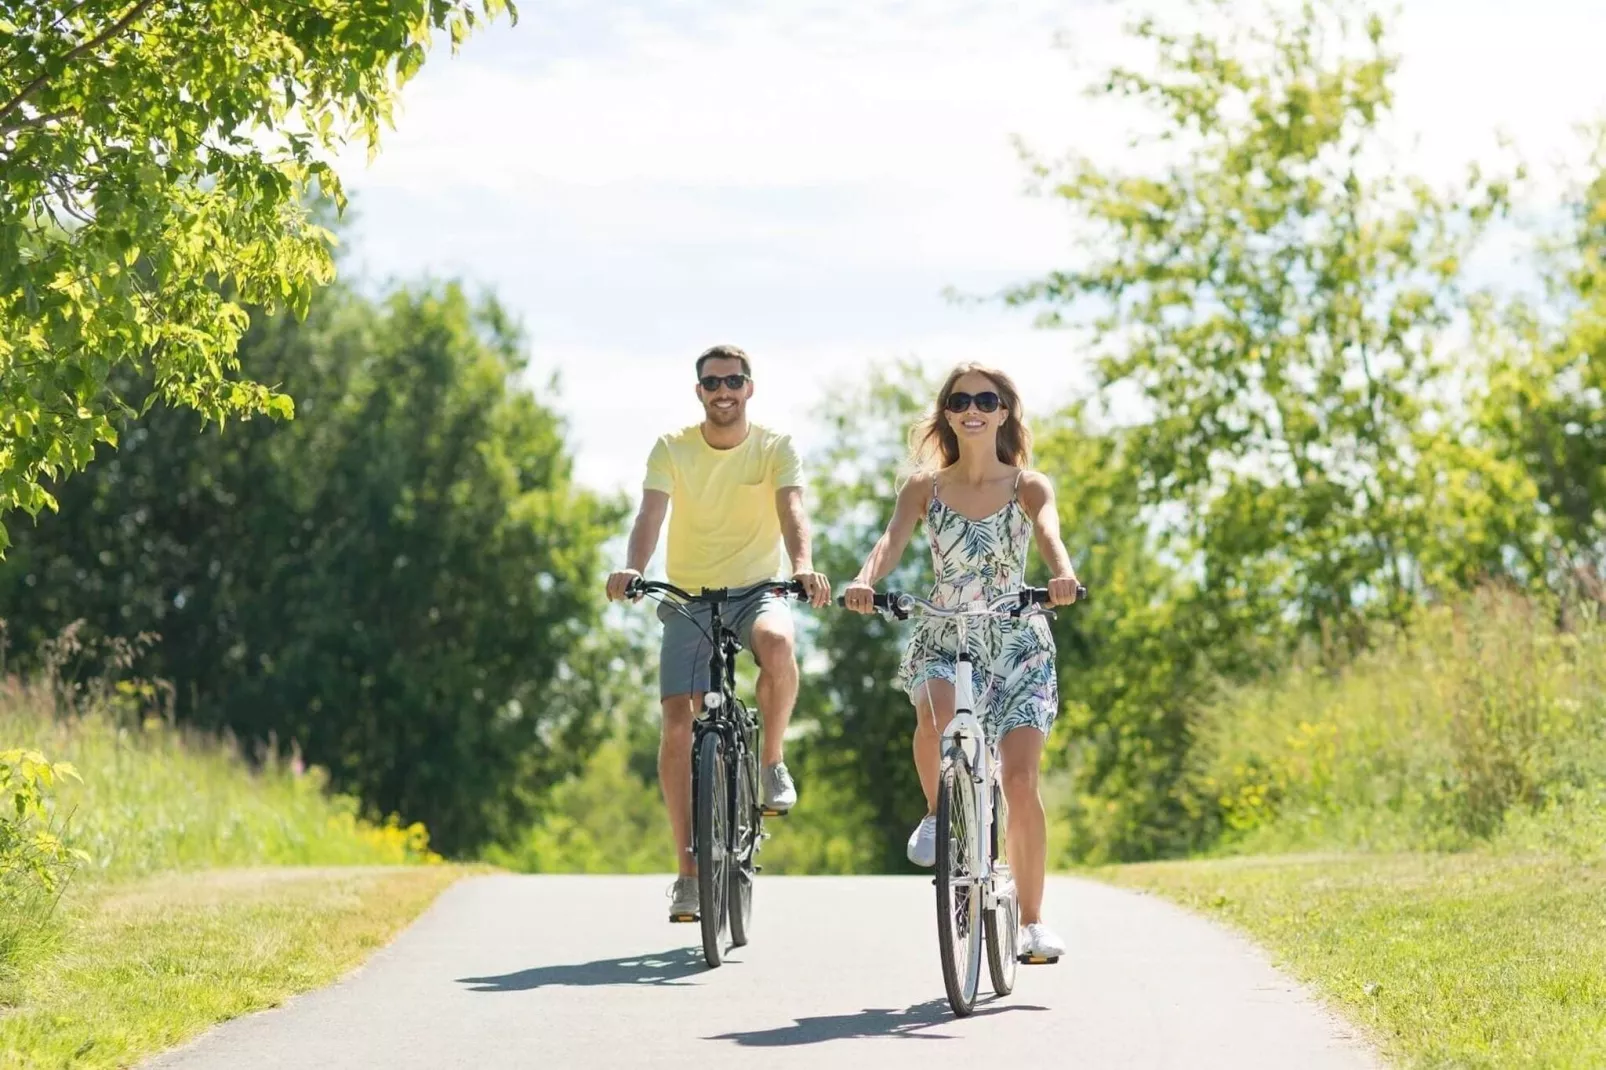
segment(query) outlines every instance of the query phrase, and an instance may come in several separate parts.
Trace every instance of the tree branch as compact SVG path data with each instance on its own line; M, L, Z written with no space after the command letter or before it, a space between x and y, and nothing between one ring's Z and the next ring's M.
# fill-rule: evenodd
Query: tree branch
M69 110L38 115L31 118L20 120L4 125L0 125L0 138L27 128L45 125L52 122L75 116L76 112Z
M69 51L60 61L64 67L86 52L97 48L124 31L137 19L159 1L157 0L140 0L133 7L114 23L92 39L81 44ZM0 121L4 119L19 109L25 100L48 81L48 74L42 73L0 107Z
M52 21L51 25L59 27L63 25L86 6L91 0L80 0L70 8L56 16Z

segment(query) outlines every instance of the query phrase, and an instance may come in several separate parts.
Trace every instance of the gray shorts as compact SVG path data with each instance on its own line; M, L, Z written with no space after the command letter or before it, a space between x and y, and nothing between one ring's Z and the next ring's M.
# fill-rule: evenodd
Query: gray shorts
M710 629L711 607L704 605L672 606L661 602L656 611L664 626L660 656L660 698L707 692L709 688L709 659L712 653L706 632ZM789 620L791 611L786 598L768 593L747 600L739 606L727 604L721 607L722 620L737 636L743 647L750 651L753 628L760 616L785 615ZM697 619L695 624L683 614L690 614Z

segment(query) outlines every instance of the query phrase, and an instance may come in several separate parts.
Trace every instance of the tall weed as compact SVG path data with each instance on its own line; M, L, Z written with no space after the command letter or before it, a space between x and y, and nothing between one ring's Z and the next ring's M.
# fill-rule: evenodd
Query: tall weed
M1380 638L1371 651L1336 673L1309 660L1268 681L1228 692L1206 710L1198 725L1194 789L1220 817L1220 849L1250 851L1331 847L1457 849L1482 844L1598 850L1606 821L1606 628L1593 613L1574 613L1564 628L1550 609L1507 592L1486 589L1452 605L1424 608L1405 630Z

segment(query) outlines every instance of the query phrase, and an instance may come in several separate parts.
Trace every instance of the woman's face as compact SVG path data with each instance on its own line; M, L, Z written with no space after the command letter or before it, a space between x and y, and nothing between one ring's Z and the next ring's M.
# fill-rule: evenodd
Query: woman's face
M951 391L944 416L960 441L971 439L979 444L993 440L1009 415L996 386L990 378L977 372L969 372L959 378ZM969 403L961 411L955 411L955 407L969 398ZM989 404L993 404L993 412L982 411Z

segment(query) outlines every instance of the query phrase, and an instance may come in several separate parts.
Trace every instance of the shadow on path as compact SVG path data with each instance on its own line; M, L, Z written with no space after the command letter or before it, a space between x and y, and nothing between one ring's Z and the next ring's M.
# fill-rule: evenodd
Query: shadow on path
M520 992L555 986L598 987L627 985L689 987L679 980L708 970L700 949L678 948L671 951L636 955L587 963L538 967L500 976L459 978L458 983L471 986L470 992Z
M801 1018L792 1025L754 1032L731 1033L703 1039L732 1041L742 1046L759 1047L799 1046L836 1040L889 1037L935 1040L955 1038L952 1034L925 1031L956 1021L945 999L937 999L901 1010L885 1009L866 1009L855 1014ZM973 1016L978 1018L1015 1011L1046 1011L1044 1006L999 1003L977 1006Z

